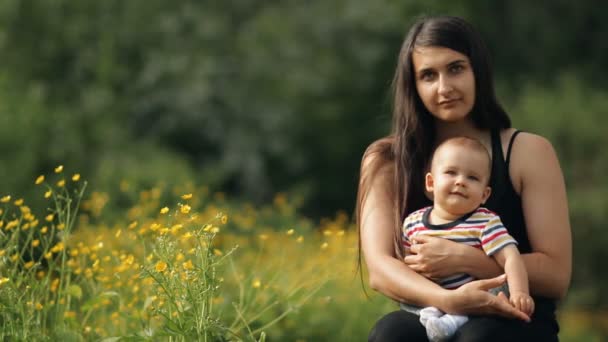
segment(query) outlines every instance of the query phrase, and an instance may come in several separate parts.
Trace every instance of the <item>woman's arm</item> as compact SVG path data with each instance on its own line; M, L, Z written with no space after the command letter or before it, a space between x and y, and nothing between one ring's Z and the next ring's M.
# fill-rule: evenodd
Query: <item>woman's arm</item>
M392 181L392 165L388 162L381 161L377 155L368 155L362 164L362 168L370 168L375 167L374 163L384 162L370 180L369 189L361 206L360 231L361 246L369 274L369 282L371 287L389 297L398 301L420 306L438 306L437 298L442 297L444 291L441 287L410 269L400 260L396 258L394 248L395 228L392 192L390 188ZM363 169L362 174L367 171Z
M465 244L454 242L443 238L420 235L412 238L415 243L409 250L410 253L404 258L404 262L412 269L418 273L430 279L439 279L459 273L464 273L469 274L478 279L486 279L498 276L503 273L502 268L496 263L494 259L487 256L483 250Z
M513 147L511 159L512 179L518 179L520 184L513 184L519 188L528 236L533 252L522 256L528 272L531 293L553 298L563 298L567 292L570 282L572 263L572 251L571 232L565 186L562 173L557 156L551 144L545 138L525 132L516 139Z

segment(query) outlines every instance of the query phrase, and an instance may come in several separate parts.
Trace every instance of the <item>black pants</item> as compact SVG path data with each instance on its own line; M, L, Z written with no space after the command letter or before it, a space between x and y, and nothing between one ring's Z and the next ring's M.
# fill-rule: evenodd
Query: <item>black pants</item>
M450 340L456 342L490 341L494 342L507 341L523 342L528 341L559 341L557 336L559 329L555 319L536 317L534 315L531 323L497 317L483 316L470 316L469 321L462 326ZM368 338L368 342L415 341L428 341L425 329L419 321L419 316L405 311L400 310L389 313L381 318L372 329Z

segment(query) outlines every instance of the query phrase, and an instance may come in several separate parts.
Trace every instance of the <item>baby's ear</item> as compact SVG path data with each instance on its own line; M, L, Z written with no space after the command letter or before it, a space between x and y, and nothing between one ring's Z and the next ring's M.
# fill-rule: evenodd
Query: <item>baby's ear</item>
M425 187L427 191L432 193L434 188L434 182L432 174L429 172L428 172L425 177Z
M482 204L486 204L485 203L489 197L491 193L491 187L487 186L486 187L484 190L482 198Z

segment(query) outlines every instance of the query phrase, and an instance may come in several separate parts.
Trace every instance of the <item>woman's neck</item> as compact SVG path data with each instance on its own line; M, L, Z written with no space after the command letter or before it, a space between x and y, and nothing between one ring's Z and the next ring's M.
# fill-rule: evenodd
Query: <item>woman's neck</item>
M480 129L476 127L472 120L468 119L454 122L449 122L437 120L435 121L436 133L436 142L437 144L447 139L458 136L467 136L479 140L491 152L491 139L489 131Z

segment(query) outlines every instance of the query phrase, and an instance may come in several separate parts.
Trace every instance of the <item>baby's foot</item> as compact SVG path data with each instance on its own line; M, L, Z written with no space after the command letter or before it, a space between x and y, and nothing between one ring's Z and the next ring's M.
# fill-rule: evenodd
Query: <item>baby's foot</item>
M434 342L447 340L449 338L454 335L458 328L464 324L469 319L465 316L453 315L445 314L441 315L441 311L435 308L426 308L420 311L420 321L425 326L428 339ZM437 314L438 311L440 315ZM431 309L433 310L426 310Z

